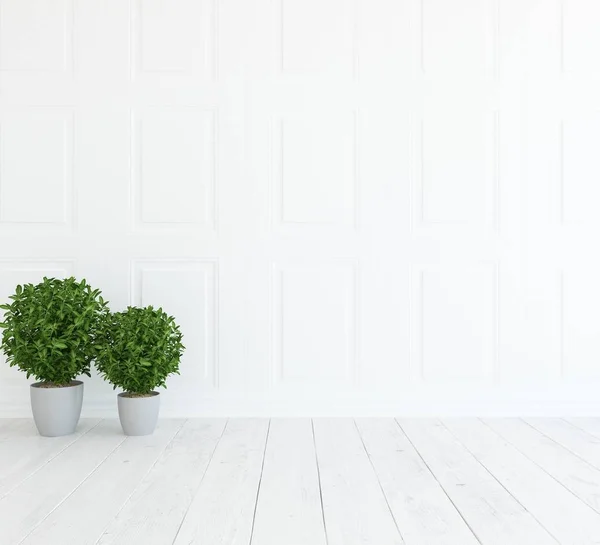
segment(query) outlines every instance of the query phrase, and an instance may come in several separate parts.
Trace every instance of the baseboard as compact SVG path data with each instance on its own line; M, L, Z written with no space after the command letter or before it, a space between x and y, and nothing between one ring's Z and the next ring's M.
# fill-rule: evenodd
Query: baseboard
M161 416L166 417L385 417L391 416L422 417L449 417L472 416L499 417L534 416L600 416L600 398L597 385L548 386L544 390L529 388L465 388L429 387L383 394L370 392L303 394L297 392L284 394L249 392L232 392L211 395L207 394L186 398L166 390L162 395ZM81 416L107 418L116 416L115 394L86 397ZM28 397L10 406L0 406L0 417L30 417L30 410Z

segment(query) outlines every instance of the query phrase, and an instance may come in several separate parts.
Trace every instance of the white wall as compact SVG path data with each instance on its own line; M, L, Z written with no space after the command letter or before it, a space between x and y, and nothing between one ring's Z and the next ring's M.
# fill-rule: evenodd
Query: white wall
M586 413L600 413L600 264L597 237L600 226L600 2L592 0L162 0L0 0L0 299L6 298L16 284L49 275L75 274L102 288L116 310L130 304L160 304L180 319L188 348L179 377L173 378L163 400L163 414ZM0 368L0 415L28 414L28 381L4 364ZM85 414L114 414L114 392L96 378L86 383Z

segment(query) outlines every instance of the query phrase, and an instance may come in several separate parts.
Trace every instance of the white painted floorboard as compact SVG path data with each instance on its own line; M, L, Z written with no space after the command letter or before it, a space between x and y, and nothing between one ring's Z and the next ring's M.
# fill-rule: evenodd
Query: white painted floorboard
M115 518L108 522L102 535L98 541L98 545L136 544L153 545L171 544L196 493L225 427L225 419L195 419L187 421L159 458L156 464L146 476Z
M314 425L317 455L320 473L328 545L398 545L404 543L370 462L353 421L348 419L314 419Z
M574 426L600 438L600 418L586 418L581 417L577 418L566 418L565 420L570 423Z
M15 422L4 438L0 439L0 500L13 489L61 453L100 422L100 420L85 419L81 421L75 434L50 440L39 436L35 430L35 426L31 420L22 419Z
M316 459L311 421L307 419L272 419L256 512L252 545L302 545L306 544L319 545L326 545L326 537L321 504L320 485Z
M520 419L484 419L485 424L494 430L521 452L598 513L600 513L600 471L573 454L560 444L539 432Z
M251 540L255 509L259 488L270 421L262 419L237 419L229 421L222 437L196 495L183 521L174 543L178 545L248 545Z
M393 513L407 545L417 544L440 545L476 545L478 541L423 460L394 419L357 419L357 425L372 463L378 476Z
M160 423L153 435L141 437L129 437L67 498L45 519L33 531L23 542L24 545L45 545L49 543L55 543L63 545L93 545L104 528L104 521L113 519L140 481L151 468L182 425L183 421L168 420Z
M562 419L529 418L524 420L536 429L548 437L556 441L574 454L600 470L600 438L581 429Z
M71 494L72 494L83 481L102 464L125 439L120 431L118 421L104 421L94 428L94 433L88 432L62 452L60 456L54 458L24 481L0 501L0 543L7 545L19 543ZM2 448L6 448L5 442Z
M583 502L490 428L477 419L453 419L445 421L445 425L455 436L478 460L560 543L566 545L591 545L600 543L600 515Z
M33 436L32 432L35 432L35 425L32 419L22 418L14 419L0 419L0 443L6 439L11 439L12 442L16 437L21 436L28 438L32 438ZM84 423L86 419L81 419L80 424Z
M597 419L397 419L229 419L163 420L153 436L125 439L117 421L84 420L73 437L40 438L29 420L4 420L0 422L0 545L402 545L580 545L600 543L600 443L600 427Z
M479 461L466 450L441 422L427 419L408 420L397 420L426 463L482 544L488 545L540 545L554 544L558 543L513 496L483 467Z

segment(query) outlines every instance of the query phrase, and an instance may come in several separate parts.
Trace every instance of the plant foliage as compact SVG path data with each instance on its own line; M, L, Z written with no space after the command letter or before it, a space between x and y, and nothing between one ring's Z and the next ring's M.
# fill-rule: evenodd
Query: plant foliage
M144 395L151 393L156 387L166 387L166 378L172 374L179 374L179 364L184 349L181 332L173 317L166 314L161 308L157 309L150 306L144 308L128 307L126 311L110 314L104 322L101 340L99 344L96 365L102 376L116 387L120 387L127 393Z
M103 316L108 315L107 303L102 299L100 290L94 289L84 280L78 281L72 277L64 280L44 277L42 282L36 285L30 284L18 285L14 295L10 296L12 303L0 305L4 313L4 320L0 325L3 330L1 347L6 355L9 366L15 366L26 373L27 377L33 376L39 381L65 386L82 373L90 377L90 364L96 355L95 346Z

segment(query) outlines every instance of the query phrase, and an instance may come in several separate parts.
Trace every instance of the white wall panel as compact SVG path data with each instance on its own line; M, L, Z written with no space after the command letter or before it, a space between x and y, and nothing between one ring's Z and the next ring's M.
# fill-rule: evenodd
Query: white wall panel
M306 0L302 2L295 0L279 0L281 4L281 67L284 72L294 74L329 76L350 76L354 74L356 59L356 0L331 0L327 2L316 0Z
M597 243L600 162L599 6L597 0L103 0L0 0L0 301L14 286L44 274L77 274L99 286L115 310L134 304L159 304L180 321L187 348L179 376L172 378L163 400L164 415L437 414L599 413ZM28 414L27 378L4 367L0 372L0 414ZM114 415L114 392L95 376L86 382L85 414Z
M357 179L355 149L356 135L356 113L350 112L346 114L293 118L285 117L274 123L273 137L274 181L274 210L277 222L295 224L352 225L355 221L356 191Z
M600 154L596 153L600 146L600 112L587 112L565 119L562 126L562 156L563 218L565 222L593 225L599 221L597 204L600 200Z
M210 78L214 67L214 7L213 0L134 0L132 4L133 12L131 16L133 25L132 47L136 72L194 72Z
M564 277L564 286L563 303L564 307L563 324L564 329L563 368L564 377L568 380L581 380L598 379L600 375L600 369L597 363L600 357L600 347L598 341L600 333L600 318L596 312L589 312L600 304L600 286L598 282L598 268L581 267L566 271Z
M600 48L600 35L597 28L600 23L600 4L594 0L570 0L563 3L563 69L567 72L584 78L598 76L598 67L595 61L597 52Z
M214 218L215 161L216 139L215 112L194 109L151 108L141 112L134 112L132 116L133 134L133 198L136 217L136 226L151 224L179 224L212 226Z
M503 382L535 384L547 384L561 379L563 348L562 314L563 298L563 273L550 265L546 268L532 265L518 269L505 268L501 270L499 280L499 306L500 310L499 333L499 356L498 379Z
M535 84L549 76L556 77L561 69L562 59L563 36L561 10L562 5L570 4L572 0L515 0L503 0L498 2L498 21L497 25L499 48L500 72L504 80L517 76Z
M449 2L442 0L421 0L421 57L422 69L429 76L458 76L463 77L467 74L481 77L485 76L492 53L489 39L491 27L492 3L487 0L456 0Z
M564 174L563 169L562 143L564 135L563 121L557 113L547 110L544 103L542 107L532 106L522 117L517 138L521 139L520 160L520 195L523 212L522 222L529 225L529 229L522 231L524 236L542 232L550 241L552 234L551 230L561 223L565 212L565 199L571 190L563 185Z
M419 160L420 176L420 185L417 197L420 205L419 218L423 223L444 224L469 224L483 227L493 225L495 220L495 193L497 185L496 155L497 121L495 113L486 113L467 111L450 111L432 108L424 117L421 124L421 147Z
M62 224L66 223L70 220L71 210L71 188L73 153L72 133L73 129L72 113L36 108L0 115L0 222Z
M491 378L494 372L496 353L496 297L496 272L493 265L483 265L466 268L460 267L443 269L427 267L415 269L413 301L415 312L413 317L414 343L422 378L427 381L478 381Z
M180 368L181 374L172 378L173 389L187 396L188 401L204 389L217 387L218 382L217 351L217 263L213 261L190 260L186 261L156 260L158 261L136 261L132 263L131 305L152 305L157 308L162 307L165 312L176 317L184 338L183 342L186 349Z
M0 6L0 69L22 71L50 71L57 72L69 70L71 59L72 21L73 17L72 0L3 0Z
M355 264L340 263L336 264L303 264L299 266L274 264L273 271L273 378L276 384L307 386L318 388L328 384L346 385L353 381L356 369L356 341L357 272Z

